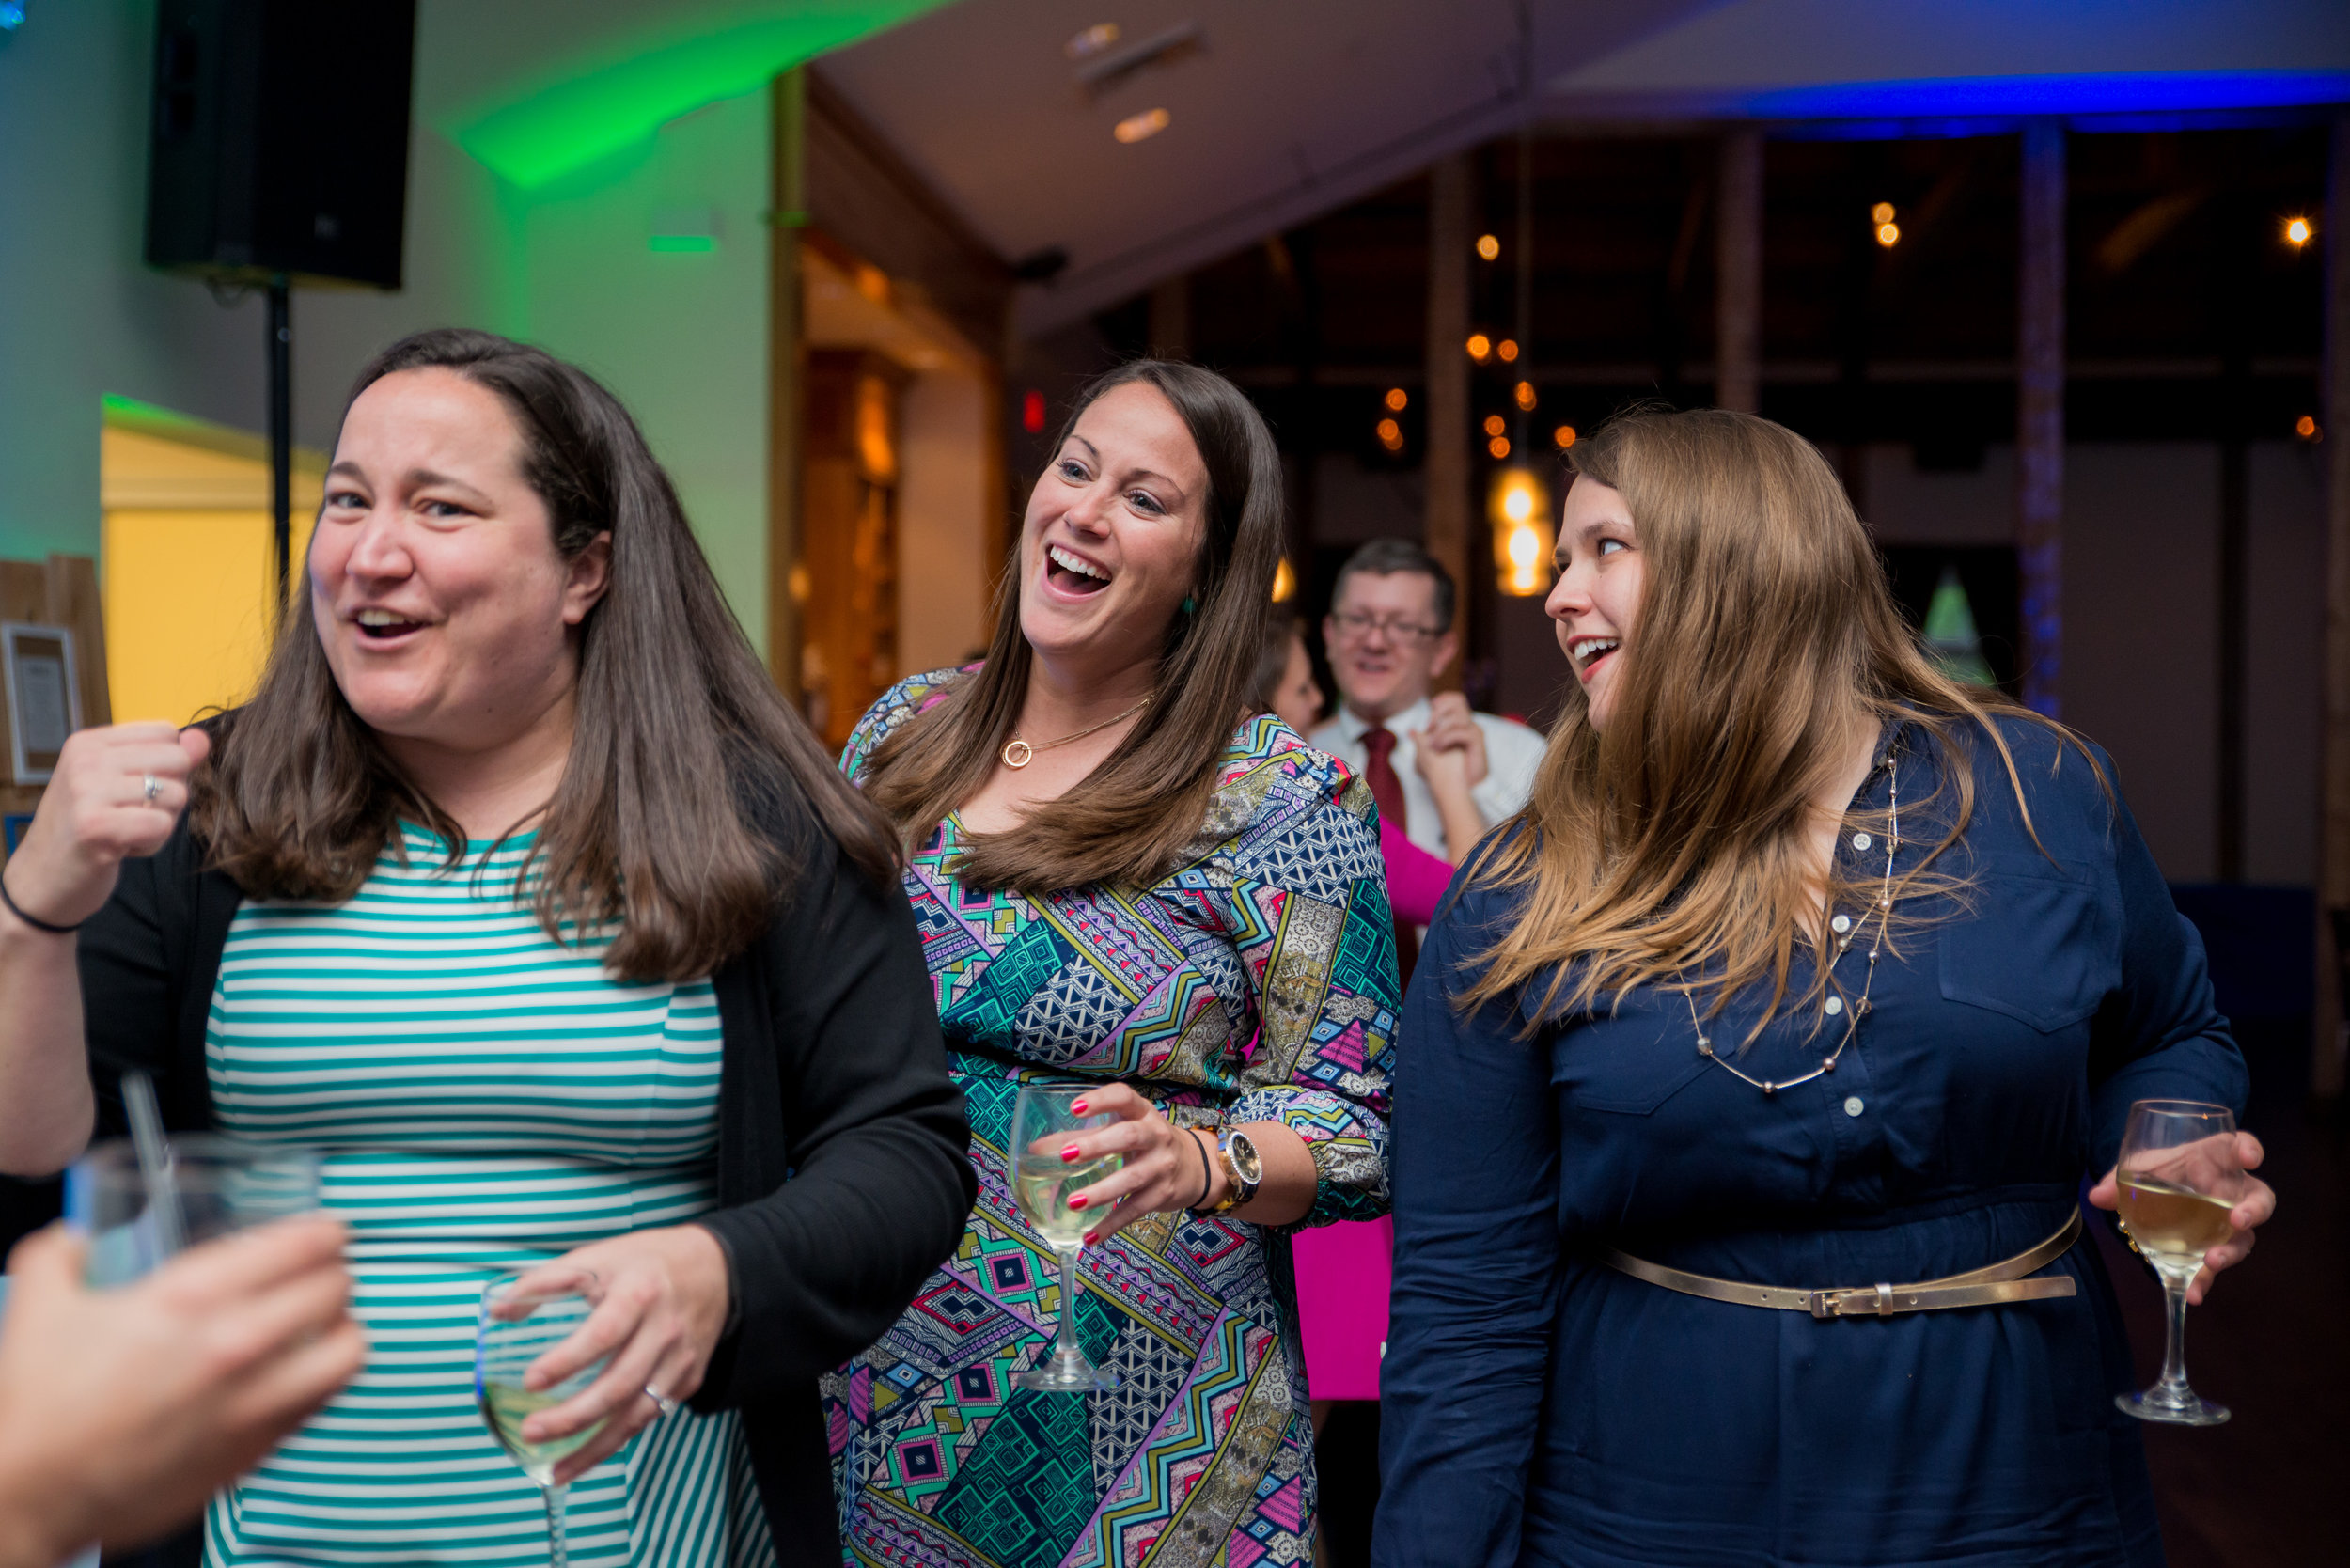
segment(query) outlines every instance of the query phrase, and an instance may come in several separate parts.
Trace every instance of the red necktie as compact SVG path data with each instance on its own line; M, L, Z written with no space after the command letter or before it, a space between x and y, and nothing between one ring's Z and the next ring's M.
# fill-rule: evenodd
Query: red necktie
M1390 760L1399 738L1383 725L1373 725L1362 736L1367 754L1364 776L1382 817L1402 832L1408 832L1408 812L1402 787ZM1417 933L1409 923L1397 918L1395 932L1400 980L1407 985L1418 955Z

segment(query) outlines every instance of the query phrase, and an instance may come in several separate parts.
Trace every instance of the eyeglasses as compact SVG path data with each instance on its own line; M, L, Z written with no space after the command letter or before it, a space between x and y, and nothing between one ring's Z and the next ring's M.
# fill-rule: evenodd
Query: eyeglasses
M1361 641L1375 630L1396 643L1408 645L1443 635L1444 628L1430 626L1394 617L1375 617L1360 611L1332 614L1331 619L1345 639Z

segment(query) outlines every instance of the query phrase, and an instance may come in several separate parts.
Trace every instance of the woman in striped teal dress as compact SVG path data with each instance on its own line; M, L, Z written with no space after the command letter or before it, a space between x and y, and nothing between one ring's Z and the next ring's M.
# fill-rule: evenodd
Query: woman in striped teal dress
M54 1169L118 1113L113 1085L133 1066L158 1077L170 1123L325 1149L325 1204L346 1220L368 1360L359 1379L209 1511L205 1560L226 1564L544 1563L550 1547L537 1490L489 1436L472 1403L472 1341L480 1289L499 1272L557 1262L594 1274L595 1315L550 1361L610 1359L589 1390L532 1419L535 1437L594 1434L566 1463L572 1563L707 1568L838 1560L816 1377L878 1335L956 1241L973 1192L964 1129L889 838L776 694L728 611L666 480L623 409L576 368L488 334L440 331L397 344L364 372L343 422L300 599L254 699L197 731L133 724L75 736L6 886L16 905L0 1037L0 1164Z

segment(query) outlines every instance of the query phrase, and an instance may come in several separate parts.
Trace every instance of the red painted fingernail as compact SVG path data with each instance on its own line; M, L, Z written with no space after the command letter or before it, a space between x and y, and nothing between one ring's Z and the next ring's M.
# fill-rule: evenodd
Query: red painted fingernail
M1063 1149L1060 1152L1060 1157L1065 1163L1073 1162L1079 1157L1080 1152L1078 1147L1073 1144Z
M1068 1200L1068 1207L1073 1210L1084 1209L1088 1204L1087 1197L1081 1195L1076 1195Z
M1088 1107L1087 1102L1082 1100L1073 1103L1072 1111L1075 1114L1086 1114Z
M1096 1245L1099 1239L1097 1231L1088 1231L1082 1239L1084 1245Z

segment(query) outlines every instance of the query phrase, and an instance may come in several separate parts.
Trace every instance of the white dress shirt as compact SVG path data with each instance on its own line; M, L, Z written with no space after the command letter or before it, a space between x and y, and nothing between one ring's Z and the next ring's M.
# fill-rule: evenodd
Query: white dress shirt
M1475 712L1472 716L1483 735L1487 762L1487 776L1471 789L1471 799L1487 828L1515 813L1527 803L1546 744L1540 733L1522 724L1492 714ZM1385 721L1398 740L1389 759L1402 785L1407 816L1406 836L1422 850L1456 863L1473 845L1448 846L1437 804L1415 764L1414 731L1426 729L1431 720L1431 704L1424 698ZM1341 704L1336 717L1318 728L1308 739L1313 746L1340 758L1359 776L1369 763L1362 737L1373 726Z

